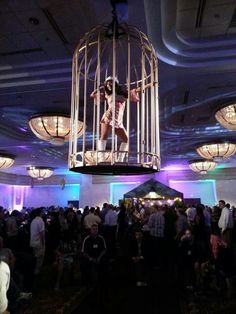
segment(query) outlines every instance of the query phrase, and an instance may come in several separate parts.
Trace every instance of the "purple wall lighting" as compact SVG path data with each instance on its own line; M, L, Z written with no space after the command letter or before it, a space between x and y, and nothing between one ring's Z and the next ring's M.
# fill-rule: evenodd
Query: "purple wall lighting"
M3 206L5 210L6 209L12 209L13 207L13 201L12 196L13 190L13 186L1 185L0 186L0 206Z
M168 165L162 168L161 167L161 171L178 171L186 169L186 166L179 164L171 164L173 165Z
M68 200L79 200L80 196L80 184L67 184L62 190L61 186L36 186L32 189L30 186L4 185L0 185L0 205L6 209L13 210L22 210L23 207L29 207L52 206L50 205L60 206L64 207L68 205Z
M24 205L24 206L28 207L53 206L60 206L65 207L68 205L68 201L70 200L74 200L76 201L80 199L80 185L78 184L65 184L65 186L64 187L56 185L36 186L33 187L35 188L29 188L25 194Z
M21 211L24 205L25 192L31 187L27 186L13 186L13 205L12 209Z

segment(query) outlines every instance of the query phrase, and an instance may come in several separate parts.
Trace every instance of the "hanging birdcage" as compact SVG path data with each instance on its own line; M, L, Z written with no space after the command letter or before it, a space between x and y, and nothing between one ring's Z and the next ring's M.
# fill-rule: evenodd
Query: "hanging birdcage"
M84 35L80 41L73 55L72 75L71 124L71 134L69 150L69 169L76 172L91 174L143 174L159 171L160 165L159 118L158 89L158 65L155 52L146 35L134 27L126 24L118 24L115 20L110 24L99 25ZM106 124L105 129L110 131L105 143L101 138L101 121ZM82 138L78 139L77 125L78 121L83 121L84 129ZM104 88L104 83L111 81L111 93L108 101ZM126 134L128 140L122 142L124 136L120 139L120 134ZM119 100L118 88L122 94L123 98ZM122 120L118 126L117 119ZM135 94L136 98L131 95Z

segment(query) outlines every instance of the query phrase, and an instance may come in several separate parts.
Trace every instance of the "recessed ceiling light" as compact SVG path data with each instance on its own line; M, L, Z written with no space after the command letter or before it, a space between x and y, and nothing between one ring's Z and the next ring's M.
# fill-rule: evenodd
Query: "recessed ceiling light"
M30 17L28 20L31 24L36 25L40 24L39 23L39 20L38 19L34 17Z

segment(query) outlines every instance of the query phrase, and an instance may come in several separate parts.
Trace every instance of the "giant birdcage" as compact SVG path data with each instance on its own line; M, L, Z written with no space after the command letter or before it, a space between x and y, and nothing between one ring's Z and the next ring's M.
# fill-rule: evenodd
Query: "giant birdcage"
M72 76L71 123L71 134L69 150L69 169L76 172L91 174L115 174L119 175L142 174L159 171L160 167L159 115L158 92L158 63L154 49L146 35L135 27L124 24L118 24L115 20L110 24L100 25L87 32L80 41L73 55ZM128 137L128 144L121 148L115 123L111 123L109 135L106 148L101 148L100 142L101 130L101 119L107 109L107 100L102 99L100 88L108 76L114 78L112 82L112 117L114 122L117 108L116 82L117 78L127 93L123 118L123 125ZM77 123L82 120L84 128L83 136L78 140ZM136 102L132 102L131 91L135 91L138 95ZM95 98L90 97L92 91L97 91Z

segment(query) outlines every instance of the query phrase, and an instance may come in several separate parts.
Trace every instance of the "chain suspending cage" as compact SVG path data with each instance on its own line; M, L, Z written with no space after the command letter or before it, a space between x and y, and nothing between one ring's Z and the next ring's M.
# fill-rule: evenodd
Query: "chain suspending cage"
M72 78L71 121L71 133L69 149L69 170L77 172L91 174L108 174L126 175L152 173L160 170L159 112L158 91L158 63L154 49L145 34L134 27L126 24L113 23L109 24L99 25L84 35L73 54ZM108 76L118 79L127 92L126 107L123 119L123 123L128 135L128 148L122 151L118 148L120 141L116 134L114 122L111 127L111 131L107 141L107 148L102 151L98 144L101 133L101 118L107 108L107 104L101 100L100 87ZM116 107L115 80L113 80L112 97L112 116L114 121ZM78 140L77 123L82 120L84 129L82 137ZM140 99L133 103L130 95L133 89L138 90ZM97 90L96 98L92 99L90 95L93 90ZM122 153L124 157L121 162L118 155ZM102 153L103 157L99 158Z

